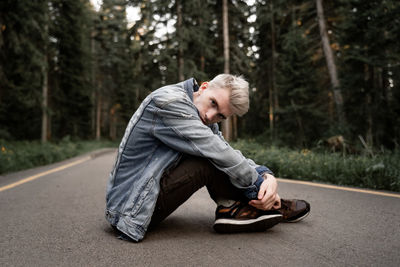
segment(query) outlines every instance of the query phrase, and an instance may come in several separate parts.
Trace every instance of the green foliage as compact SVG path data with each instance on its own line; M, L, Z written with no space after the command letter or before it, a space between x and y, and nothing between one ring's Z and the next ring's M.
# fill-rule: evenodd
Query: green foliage
M200 81L207 81L223 71L222 14L222 1L205 1L201 0L191 1L155 1L145 2L133 0L129 2L141 7L141 18L133 27L130 32L136 38L131 39L131 45L137 49L136 57L138 63L135 67L142 71L134 79L140 81L145 79L139 86L146 85L146 90L153 90L157 88L157 80L163 85L178 82L178 74L179 50L183 52L184 78L195 77ZM230 52L231 64L231 73L248 75L250 62L250 58L246 56L250 43L249 28L246 24L248 14L248 7L244 1L229 1L229 16L231 48ZM182 24L179 29L176 21L173 25L172 20L177 20L177 3L181 4L182 12ZM169 32L165 35L160 37L155 35L155 30L160 27L165 27L169 25ZM151 73L153 79L147 79L143 75L143 71ZM209 10L206 12L198 12L198 10ZM176 28L171 30L171 24Z
M104 0L95 21L95 37L96 42L95 55L97 62L96 76L95 81L97 89L97 94L102 96L108 111L114 116L122 117L125 122L130 118L132 112L139 104L138 97L135 88L135 81L132 75L132 69L135 68L135 62L128 44L129 40L126 16L126 7L127 1L123 0Z
M399 112L400 98L398 97L399 83L395 81L394 75L400 71L400 48L398 41L400 34L400 21L397 15L400 11L400 2L395 0L375 1L353 1L339 1L338 10L342 16L337 26L337 34L341 48L338 52L342 85L345 93L346 114L352 123L352 133L356 136L360 134L365 136L369 145L383 145L390 148L396 148L400 136L399 121Z
M276 177L323 182L334 184L395 191L400 192L400 151L387 152L373 156L361 155L343 155L339 153L320 152L316 152L306 149L298 150L294 150L287 148L280 148L273 146L269 146L258 143L251 140L240 140L231 145L241 151L247 157L253 159L256 163L267 166L273 171Z
M117 147L118 144L107 141L98 142L94 141L71 141L69 137L67 137L57 143L47 143L43 144L37 141L16 141L12 142L10 141L0 140L0 174L3 173L12 172L35 167L60 161L69 158L97 149L107 147Z
M32 139L40 137L40 118L41 110L40 106L42 78L41 69L45 62L45 60L43 48L46 42L44 34L44 17L43 15L46 11L46 1L16 1L8 0L0 2L0 116L0 123L4 137L10 136L12 138L30 138ZM30 121L30 127L26 127L26 124L20 122L22 117L24 121Z
M68 135L84 138L90 136L90 121L91 101L90 97L93 90L89 79L91 71L90 44L90 16L84 0L76 1L54 0L52 3L51 10L53 17L51 32L52 36L57 40L57 57L51 65L55 68L52 74L57 83L52 83L50 90L51 97L50 102L53 124L52 131L55 136L62 137Z
M324 92L319 89L317 85L317 78L314 70L316 66L312 61L313 52L310 37L303 28L298 25L299 18L292 14L292 25L287 33L282 36L282 49L279 62L277 64L277 88L279 99L279 106L275 113L278 118L276 125L278 129L279 133L286 133L291 134L279 139L290 145L296 145L300 147L309 147L317 139L322 136L328 127L328 122L324 119L326 112L324 107L325 103L323 98Z
M92 10L89 0L75 0L17 1L5 0L0 2L0 138L23 140L38 139L41 133L43 88L47 76L49 104L45 111L48 115L48 139L58 140L67 135L83 138L93 137L99 127L102 136L117 138L123 134L125 125L134 111L149 93L163 85L179 82L179 71L183 65L184 78L194 77L200 82L208 80L223 71L222 1L210 0L173 1L103 0L99 11ZM265 133L274 144L282 144L293 147L311 147L317 142L331 136L341 134L352 143L356 143L360 134L369 146L397 149L400 141L400 52L398 42L400 34L400 2L395 0L374 1L342 0L335 2L323 1L328 34L338 70L348 127L344 129L337 126L335 106L320 37L314 0L289 1L285 0L268 1L258 0L249 6L250 1L229 0L230 73L244 75L250 83L251 108L249 113L239 120L239 135L250 136ZM128 28L126 14L129 5L140 9L140 19ZM181 10L182 24L178 26L178 10ZM168 26L168 32L160 35L158 30ZM268 119L274 114L273 126Z

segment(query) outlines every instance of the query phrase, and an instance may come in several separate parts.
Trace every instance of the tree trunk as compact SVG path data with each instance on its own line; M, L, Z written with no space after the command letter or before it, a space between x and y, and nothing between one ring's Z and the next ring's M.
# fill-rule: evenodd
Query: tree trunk
M236 140L238 137L238 117L235 115L233 115L232 118L232 136L233 140Z
M47 139L48 129L48 74L47 59L47 55L45 55L45 62L46 62L42 67L42 79L43 77L42 86L42 123L41 138L41 142L43 143L47 142L48 138Z
M96 140L99 141L101 137L101 111L102 101L102 97L99 91L100 90L97 90L96 105Z
M317 12L319 26L320 30L320 34L328 70L331 82L333 92L334 100L336 105L338 120L340 126L344 126L345 122L345 115L343 109L343 99L338 78L336 67L334 60L334 58L326 28L325 20L323 10L323 5L322 0L316 0Z
M328 91L328 116L329 122L330 124L334 122L335 105L333 97L333 95L332 91Z
M44 32L45 37L44 54L44 60L41 70L42 68L42 121L41 138L41 142L43 143L47 142L48 138L48 60L47 51L48 47L47 43L48 37L48 18L47 14L44 15L46 16L45 23L46 23L44 27L45 33Z
M230 67L229 48L229 34L228 13L228 0L223 0L223 17L222 15L223 21L223 40L224 62L224 73L225 73L229 74L230 72L229 65ZM223 121L222 122L222 132L224 137L227 141L231 141L233 136L232 135L232 117L230 117Z
M270 74L269 99L269 119L270 139L273 140L274 138L274 130L275 132L274 125L275 120L274 113L274 107L276 107L277 103L277 96L275 82L275 56L276 52L275 35L274 11L274 9L273 3L271 0L270 4L271 14L271 49Z
M177 14L177 27L178 43L179 41L178 48L178 77L179 81L183 81L184 79L184 58L182 44L182 24L182 5L180 0L177 0L176 2Z
M200 67L200 69L204 74L205 70L205 59L204 55L201 55L200 60L200 64L201 62Z
M372 98L370 93L368 92L366 95L366 100L367 118L367 126L366 137L366 141L369 147L373 147L373 121L371 108L372 102Z
M116 138L117 120L117 110L115 105L110 109L109 118L109 136L111 140L115 140Z
M293 99L290 100L293 109L295 113L296 120L298 125L298 139L299 137L298 144L299 144L304 147L305 145L305 140L304 129L301 116L300 115L298 111L298 109Z
M229 42L229 30L228 11L228 0L223 0L223 38L224 50L224 73L230 73L230 60L229 49L230 51Z
M367 92L365 98L366 96L365 102L367 127L366 134L366 142L368 146L369 147L373 147L373 125L372 108L373 102L372 104L371 88L373 88L373 79L374 75L373 71L373 67L371 67L367 64L364 64L364 88L365 86Z
M201 72L205 73L205 62L204 49L201 50L200 61L200 68ZM203 20L201 16L199 19L199 28L201 29L203 24Z
M95 69L97 65L96 62L97 64L94 54L95 56L95 33L96 32L92 31L91 38L91 53L93 56L91 74L92 91L91 98L92 105L91 118L91 134L92 136L96 136L96 81L95 77L96 77Z

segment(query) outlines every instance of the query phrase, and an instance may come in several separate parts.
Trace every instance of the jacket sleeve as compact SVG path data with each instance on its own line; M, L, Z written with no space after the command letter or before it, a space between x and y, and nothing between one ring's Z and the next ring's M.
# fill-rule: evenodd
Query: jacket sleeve
M154 112L154 124L153 133L155 137L168 146L183 153L208 158L215 167L224 172L229 176L233 185L242 190L245 196L249 199L253 199L257 198L257 194L263 179L256 170L241 153L237 153L231 146L216 134L207 126L203 124L198 115L197 110L192 102L182 97L177 97L164 101L155 101L156 105Z
M267 167L262 165L260 165L256 164L252 159L248 158L246 158L246 159L251 167L253 167L258 173L261 176L266 173L273 175L275 174ZM214 124L211 128L215 135L216 134L217 134L223 142L227 143L222 134L219 130L218 124ZM235 149L234 151L240 155L242 157L244 157L241 151Z

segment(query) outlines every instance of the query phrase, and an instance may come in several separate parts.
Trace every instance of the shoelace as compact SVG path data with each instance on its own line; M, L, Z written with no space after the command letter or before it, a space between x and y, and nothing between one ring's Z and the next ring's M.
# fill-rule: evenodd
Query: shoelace
M286 202L282 200L281 201L281 208L278 210L289 210L290 208Z

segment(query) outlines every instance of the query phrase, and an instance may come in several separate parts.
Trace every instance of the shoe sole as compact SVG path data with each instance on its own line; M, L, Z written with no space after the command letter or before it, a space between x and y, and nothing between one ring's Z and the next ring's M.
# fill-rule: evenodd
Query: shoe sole
M249 232L259 232L264 231L268 229L281 222L283 217L279 214L275 214L273 215L263 215L258 218L254 219L243 220L227 219L217 219L215 222L213 227L216 232L221 233L226 233Z
M285 220L282 222L289 223L295 223L300 221L307 217L310 213L310 211L308 211L308 212L300 217L293 220Z

